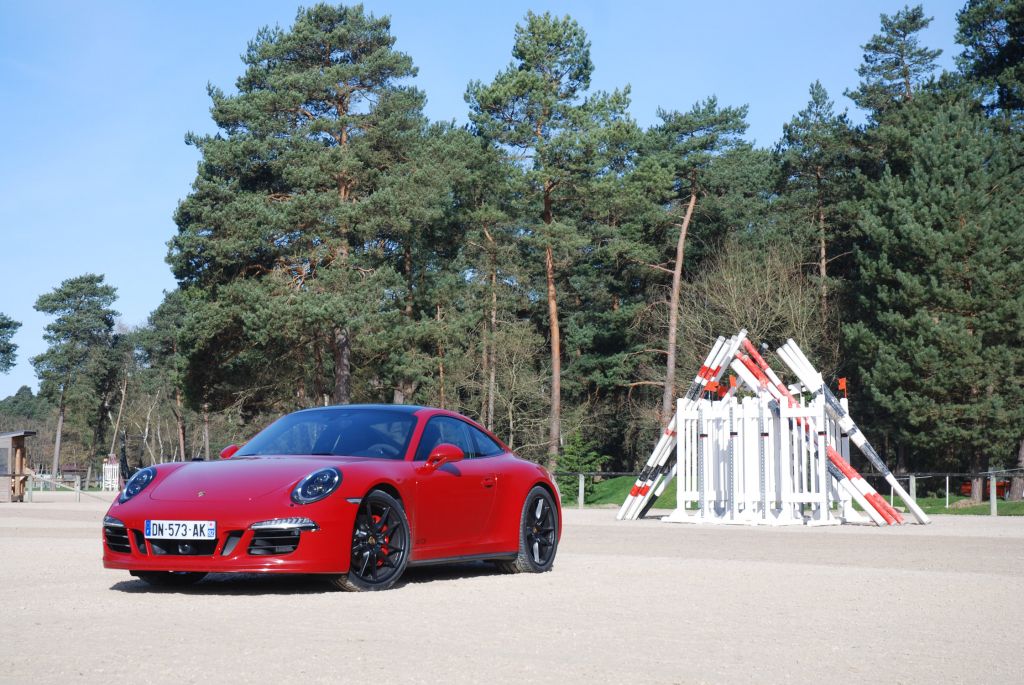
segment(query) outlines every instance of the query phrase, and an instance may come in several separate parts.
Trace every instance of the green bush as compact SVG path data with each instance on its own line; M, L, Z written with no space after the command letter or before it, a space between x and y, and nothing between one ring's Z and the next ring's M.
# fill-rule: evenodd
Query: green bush
M611 458L607 455L602 455L597 452L594 444L587 441L578 433L574 433L567 441L558 462L558 472L594 472L602 470ZM578 476L558 476L556 480L564 502L569 503L577 502L578 496ZM590 500L594 490L594 479L588 476L584 481L584 491L585 501Z

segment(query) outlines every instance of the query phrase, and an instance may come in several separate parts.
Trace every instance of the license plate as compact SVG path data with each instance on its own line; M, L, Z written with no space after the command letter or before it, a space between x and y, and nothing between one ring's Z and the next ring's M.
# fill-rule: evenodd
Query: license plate
M145 520L145 537L155 539L216 539L216 521L162 520Z

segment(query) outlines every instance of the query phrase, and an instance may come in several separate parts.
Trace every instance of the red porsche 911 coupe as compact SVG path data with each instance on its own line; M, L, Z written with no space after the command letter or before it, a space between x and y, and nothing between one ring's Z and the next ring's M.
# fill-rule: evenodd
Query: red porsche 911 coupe
M225 448L221 460L169 463L145 468L132 475L103 520L103 563L106 568L124 569L152 585L189 585L214 572L327 574L338 588L355 591L388 589L400 578L407 566L469 560L489 560L507 572L543 572L552 568L561 532L561 510L556 486L545 468L516 457L500 440L469 419L446 410L396 405L349 405L302 410L282 417L243 445Z

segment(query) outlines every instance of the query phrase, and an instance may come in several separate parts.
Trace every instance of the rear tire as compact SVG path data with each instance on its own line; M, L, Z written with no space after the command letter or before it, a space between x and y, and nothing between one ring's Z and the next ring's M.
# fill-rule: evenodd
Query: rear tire
M138 571L131 574L152 586L166 588L178 588L190 586L201 581L208 574L204 572L166 572Z
M339 589L356 592L385 590L391 588L403 574L408 562L411 539L408 520L401 503L386 492L375 490L369 493L360 504L353 527L349 573L331 579L332 584Z
M548 571L552 568L557 550L559 536L557 510L551 495L546 489L540 486L534 486L527 495L524 502L519 530L519 552L514 560L495 562L498 568L507 573L539 573Z

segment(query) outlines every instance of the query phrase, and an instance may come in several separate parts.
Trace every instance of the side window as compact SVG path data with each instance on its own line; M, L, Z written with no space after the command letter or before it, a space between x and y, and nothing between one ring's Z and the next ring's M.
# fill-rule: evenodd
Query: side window
M418 461L425 461L434 447L442 443L452 444L462 449L467 459L477 456L477 451L470 432L471 427L462 421L449 417L439 416L431 419L427 424L421 437L415 458Z
M504 453L504 449L483 432L469 425L469 430L475 440L477 448L476 452L478 456L483 457L495 456Z

